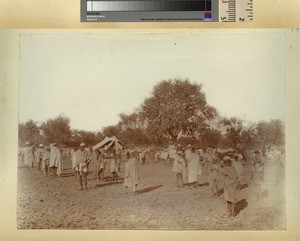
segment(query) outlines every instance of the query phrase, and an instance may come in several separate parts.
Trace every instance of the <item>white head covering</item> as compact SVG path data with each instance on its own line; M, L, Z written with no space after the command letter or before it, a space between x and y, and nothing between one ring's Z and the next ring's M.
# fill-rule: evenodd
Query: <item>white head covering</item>
M81 147L85 147L85 143L81 143L80 146Z

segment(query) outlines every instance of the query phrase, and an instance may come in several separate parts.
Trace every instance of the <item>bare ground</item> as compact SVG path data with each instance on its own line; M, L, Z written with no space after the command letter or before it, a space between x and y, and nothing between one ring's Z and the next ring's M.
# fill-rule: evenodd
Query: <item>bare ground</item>
M209 189L205 181L206 175L201 176L200 185L196 188L185 187L179 190L175 184L175 176L171 166L166 166L162 163L152 164L148 161L145 165L139 165L139 176L138 195L125 195L122 177L120 177L119 183L112 183L109 178L110 172L106 170L107 179L103 183L97 180L88 181L88 191L80 191L79 183L72 174L69 160L64 160L65 169L61 178L47 177L36 170L27 170L19 160L18 178L17 225L18 229L124 229L128 230L135 229L157 229L186 230L190 229L203 230L264 230L285 229L284 173L284 168L273 169L273 164L266 165L266 181L268 187L265 187L264 198L262 202L251 202L252 195L250 180L250 167L245 165L240 187L237 194L236 217L227 217L225 202L222 195L213 198L209 198ZM122 176L124 169L120 170Z

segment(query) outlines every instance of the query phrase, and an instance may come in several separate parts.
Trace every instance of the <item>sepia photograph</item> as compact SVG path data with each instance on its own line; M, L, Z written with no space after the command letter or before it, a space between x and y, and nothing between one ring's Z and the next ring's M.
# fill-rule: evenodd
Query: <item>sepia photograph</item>
M16 225L18 229L109 230L286 230L285 160L286 40L284 32L269 32L243 33L133 33L20 33L19 52L19 97L17 183Z

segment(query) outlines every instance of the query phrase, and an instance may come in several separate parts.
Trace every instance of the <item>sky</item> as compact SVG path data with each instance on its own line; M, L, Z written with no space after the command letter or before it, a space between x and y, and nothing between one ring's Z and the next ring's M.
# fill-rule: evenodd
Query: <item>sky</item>
M20 38L20 78L19 101L19 123L25 122L31 119L39 123L62 114L71 119L71 128L92 131L99 131L105 126L117 124L119 120L119 113L130 113L142 104L144 99L150 96L153 88L160 81L175 78L187 78L192 82L202 83L208 104L214 106L223 117L237 117L250 122L265 121L279 118L284 120L285 116L285 38L283 33L188 33L184 34L172 33L165 34L91 33L80 34L70 33L23 33Z

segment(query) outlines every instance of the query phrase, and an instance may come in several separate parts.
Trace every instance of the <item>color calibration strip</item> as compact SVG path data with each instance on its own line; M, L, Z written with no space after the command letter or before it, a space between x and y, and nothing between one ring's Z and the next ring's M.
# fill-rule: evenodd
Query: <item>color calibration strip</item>
M172 0L166 1L150 0L138 1L132 0L130 1L87 1L87 11L99 11L103 12L112 11L132 12L141 11L211 11L211 0L188 0L180 1Z
M176 22L249 22L253 21L253 0L81 0L81 21L84 22L163 22L169 21Z

